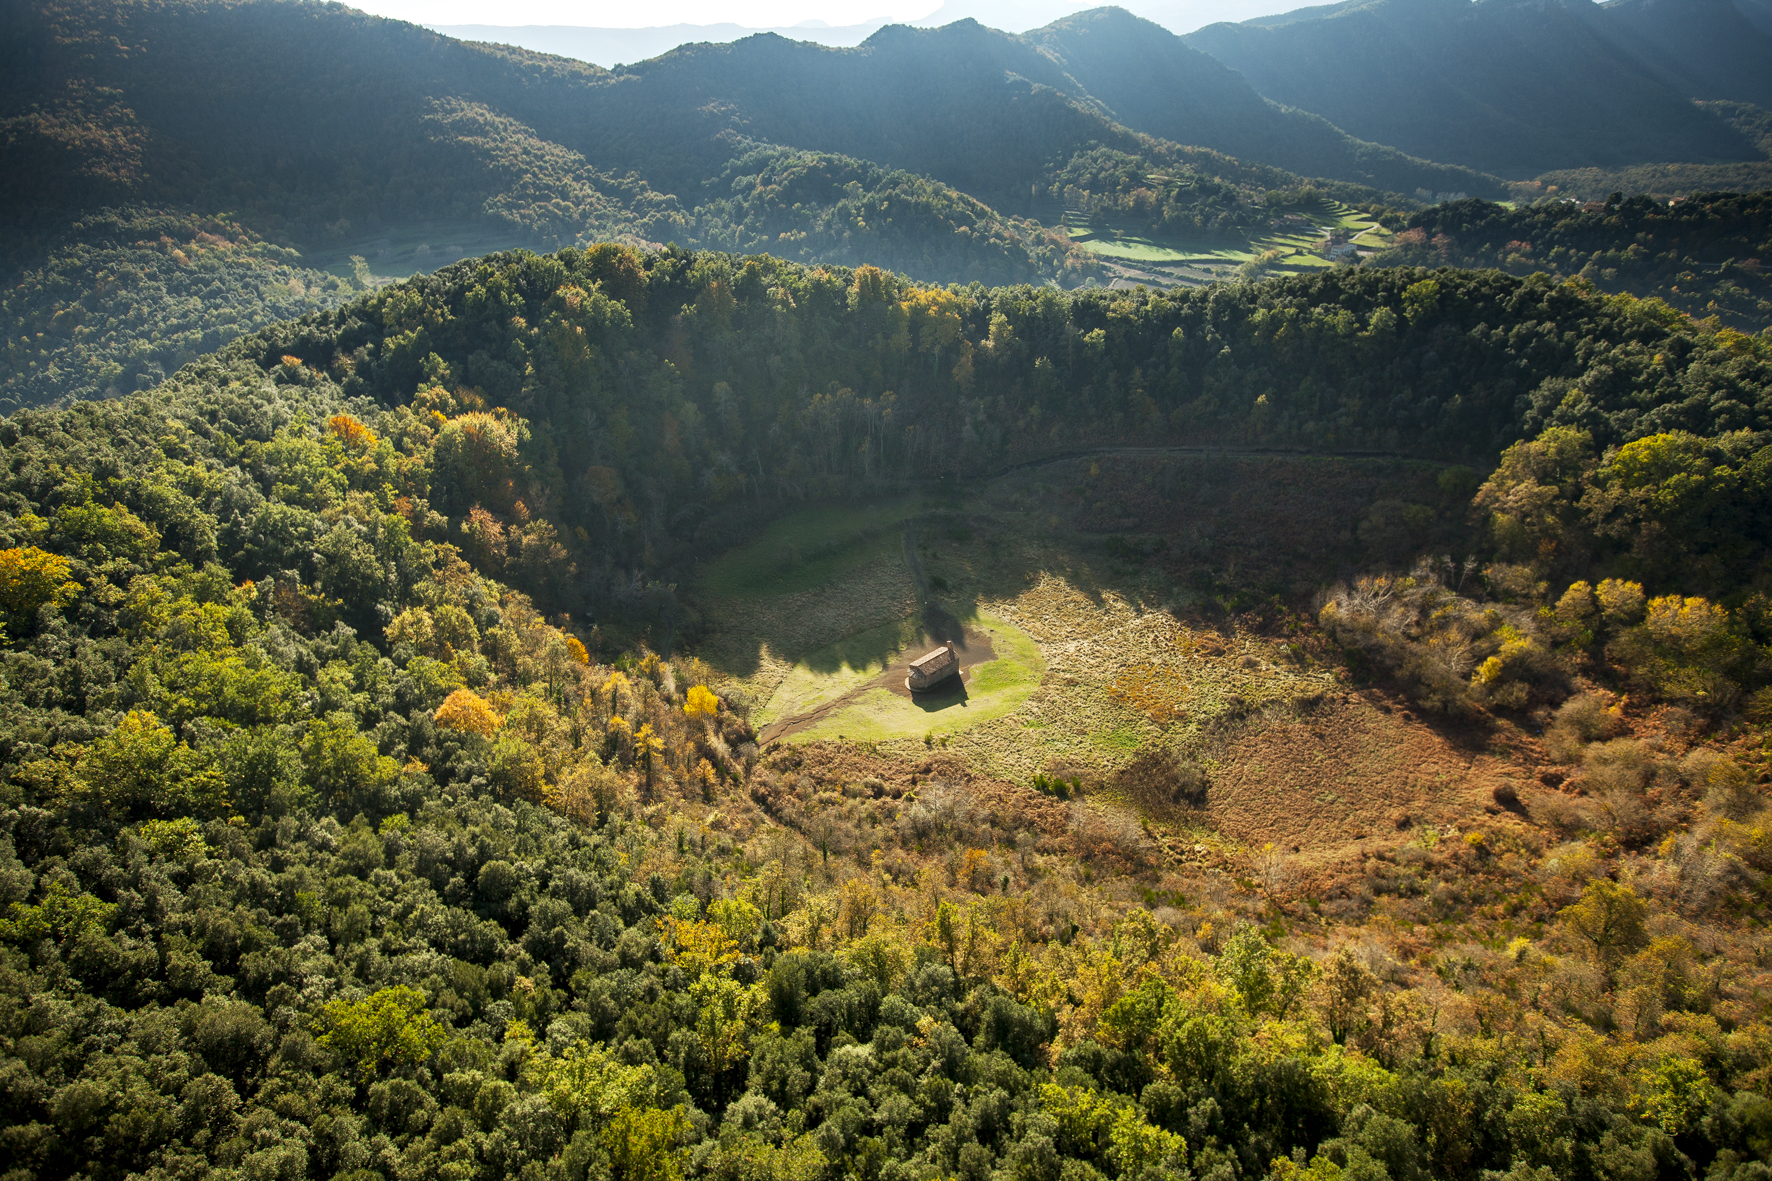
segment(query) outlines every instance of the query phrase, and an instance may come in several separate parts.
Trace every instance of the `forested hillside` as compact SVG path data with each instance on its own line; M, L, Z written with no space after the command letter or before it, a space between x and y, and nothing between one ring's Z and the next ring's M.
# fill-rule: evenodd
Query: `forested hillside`
M579 235L665 237L682 228L685 211L715 197L725 165L755 146L776 145L838 153L934 178L1012 215L1027 212L1029 193L1050 165L1098 142L1174 165L1167 146L1144 140L1045 86L1005 80L1004 70L1031 69L1059 82L1051 64L1016 39L966 23L944 30L887 29L861 50L843 52L761 36L736 45L687 47L617 76L577 62L452 41L406 26L326 9L283 5L194 4L152 8L82 6L14 13L7 99L13 123L7 207L16 216L36 208L141 196L203 208L233 200L246 223L311 244L346 240L361 229L423 218L491 217L529 229L542 245ZM133 52L81 53L77 46L114 40ZM298 135L271 132L300 111ZM355 117L365 102L385 112L382 120ZM126 98L83 99L100 89Z
M1475 196L1502 196L1496 178L1474 171L1412 158L1395 149L1349 137L1317 114L1281 107L1261 97L1245 79L1163 27L1111 6L1080 13L1024 35L1024 39L1055 55L1068 78L1125 126L1180 144L1199 145L1242 159L1275 165L1306 176L1331 178L1404 194L1460 192Z
M360 282L303 267L296 252L268 244L233 221L124 210L78 219L41 265L23 271L0 301L0 325L6 342L0 353L0 407L8 410L69 398L114 396L155 385L189 361L268 324L337 305L367 289Z
M1558 280L1576 275L1606 290L1652 296L1696 317L1718 316L1723 323L1752 332L1772 325L1772 273L1762 269L1761 259L1772 260L1772 192L1755 194L1697 193L1672 205L1640 196L1621 201L1616 194L1597 209L1558 202L1515 210L1481 201L1454 202L1414 214L1393 248L1377 257L1382 265L1450 264L1461 267L1497 267L1519 275L1543 270Z
M1763 107L1772 106L1772 79L1764 65L1772 49L1772 35L1755 26L1732 0L1705 0L1676 4L1663 0L1611 0L1603 6L1606 27L1617 32L1622 42L1653 66L1670 85L1692 98L1753 103Z
M8 247L14 260L28 261L32 235L64 235L59 211L128 198L200 210L226 207L252 230L309 249L333 249L402 233L405 227L445 221L465 245L516 232L538 247L597 240L696 240L703 202L717 239L731 220L728 165L755 148L755 141L717 127L667 126L677 113L596 109L605 73L576 62L455 42L403 25L318 6L224 5L13 10L7 100L12 109L5 209L17 230ZM854 160L837 163L868 178L859 199L876 203L913 190L932 218L888 234L917 241L901 260L925 262L932 278L1018 281L1062 272L1064 252L927 176L890 178L876 166ZM837 249L852 264L873 241L853 196L841 186L822 192L807 217L823 227L802 250L809 261ZM687 164L663 177L682 197L651 186L631 171L666 161ZM961 226L1002 248L945 251ZM134 52L83 53L79 46L113 40ZM128 97L95 104L82 97L96 88ZM794 254L794 238L771 235L777 253ZM366 104L383 112L377 120L359 118Z
M940 30L885 29L853 51L767 38L685 48L617 73L524 51L466 44L338 8L217 2L114 6L80 3L7 10L3 186L10 276L2 396L19 405L137 388L251 327L336 301L337 293L521 241L543 248L603 241L719 248L820 265L873 264L930 281L1080 285L1107 272L1057 224L1068 210L1198 251L1235 250L1321 195L1372 206L1384 190L1501 194L1494 178L1402 157L1264 100L1227 69L1120 10L1095 10L1018 39L965 21ZM211 249L200 267L178 262L153 233L109 229L142 217L201 223L220 208L240 234L304 253L277 255L288 276ZM1720 307L1748 327L1756 305L1723 292ZM1730 136L1753 131L1755 107L1730 108ZM1265 160L1371 183L1308 181ZM323 257L332 279L302 266Z
M1755 902L1768 869L1758 788L1767 708L1765 573L1772 511L1772 346L1657 304L1493 272L1364 270L1172 295L924 288L879 271L609 247L468 261L237 341L153 391L0 422L0 605L6 610L0 745L0 1167L16 1177L482 1178L1104 1179L1760 1177L1772 1124ZM1421 711L1542 708L1596 794L1535 829L1496 816L1375 851L1360 889L1290 897L1265 852L1192 894L1162 892L1142 835L1066 820L1070 783L979 785L939 749L899 766L848 745L819 773L801 748L766 752L704 664L614 642L671 613L662 576L744 534L781 502L956 476L1082 444L1165 441L1394 449L1499 467L1435 477L1458 514L1474 491L1482 573L1460 590L1429 573L1344 587L1315 625L1288 614L1292 649L1347 678L1393 678ZM1642 718L1599 690L1567 696L1578 667L1684 718L1675 752L1613 735ZM1461 643L1492 654L1459 673L1436 656ZM1735 745L1683 752L1708 728Z
M1515 198L1524 201L1540 200L1547 194L1581 202L1604 201L1615 192L1634 197L1647 195L1667 202L1701 193L1756 193L1772 187L1772 113L1748 103L1725 101L1700 101L1696 105L1714 114L1756 146L1761 158L1728 164L1697 164L1676 162L1644 163L1614 168L1556 169L1514 186Z
M641 86L638 95L611 90L625 111L697 110L716 95L743 116L746 135L856 155L935 176L1007 212L1026 212L1016 203L1046 167L1047 157L1062 158L1096 142L1118 150L1152 151L1122 129L1100 123L1100 110L1126 129L1297 173L1305 162L1318 166L1310 175L1396 192L1439 189L1496 190L1495 179L1353 141L1329 125L1273 109L1240 80L1161 30L1115 9L1105 9L1017 38L964 20L937 30L888 26L855 50L832 50L764 35L729 45L687 46L629 69ZM1136 60L1146 99L1132 102L1125 76Z
M11 6L7 13L4 97L8 122L5 208L14 218L134 197L204 209L228 208L256 231L306 245L342 239L363 222L385 227L423 218L469 218L491 213L502 219L549 214L556 198L603 234L626 227L607 222L612 181L567 146L536 132L514 97L525 90L558 104L585 90L602 72L581 63L470 47L407 26L328 6L264 4Z
M417 251L448 243L457 257L523 243L545 249L604 240L762 251L803 263L878 264L941 282L1080 284L1100 271L1093 258L1054 231L1077 160L1110 151L1120 164L1095 176L1088 202L1130 214L1157 200L1165 227L1217 243L1264 223L1271 192L1301 192L1303 181L1283 169L1152 138L1116 124L1034 44L965 22L944 30L889 29L852 52L760 36L736 45L688 47L620 73L520 50L463 43L335 7L274 3L94 4L12 5L0 41L0 213L15 296L4 379L11 398L30 403L130 387L154 374L96 291L63 291L41 307L45 273L73 274L56 250L81 250L87 227L118 222L122 205L200 222L221 209L242 232L328 260L331 273L357 283L346 256L365 257L370 280L412 271L434 265ZM1444 184L1498 193L1490 179L1467 173L1389 157L1360 147L1310 156L1340 175L1408 188ZM178 343L161 342L160 358L183 358L187 342L227 339L242 315L237 274L180 304ZM274 295L249 320L255 324L325 301ZM1198 59L1243 94L1257 116L1274 119L1269 107L1218 67ZM82 306L87 335L74 343L62 306ZM1299 135L1341 145L1339 133L1311 122ZM1346 200L1374 199L1374 189L1324 185Z
M563 545L580 568L575 580L536 556L515 581L552 609L587 610L641 562L661 573L693 560L759 498L849 495L911 478L964 475L1060 449L1128 439L1386 450L1480 463L1551 425L1580 425L1600 449L1671 429L1707 437L1772 430L1767 339L1691 320L1663 304L1493 271L1339 270L1316 277L1161 294L922 288L871 267L853 271L676 251L642 255L607 246L549 256L502 255L461 264L231 346L177 381L312 381L417 411L411 430L436 436L451 459L432 484L432 500L451 517L479 508L513 562ZM432 412L463 417L459 427L426 426Z
M1237 25L1217 24L1189 35L1185 41L1241 73L1265 97L1319 114L1351 134L1435 160L1459 163L1519 181L1552 170L1636 165L1652 161L1711 163L1757 159L1760 154L1740 135L1691 105L1693 97L1726 97L1753 102L1747 94L1692 94L1625 43L1608 7L1559 3L1374 0L1367 3L1333 5ZM1707 27L1693 17L1707 51L1733 61L1730 32Z
M1116 9L1083 14L1019 39L975 25L885 29L854 51L767 38L686 48L617 72L284 0L54 0L0 9L0 656L0 1181L1765 1181L1772 1171L1772 369L1772 193L1541 204L1417 203L1412 192L1501 194L1495 178L1358 140ZM1358 1L1212 36L1312 53L1275 69L1362 119L1493 165L1753 158L1765 112L1750 106L1756 8L1694 21L1654 0L1598 7ZM1164 291L1076 289L1106 267L1070 240L1061 211L1220 259L1323 210L1381 240L1394 231L1387 253L1290 277ZM901 662L942 642L967 664L939 695L912 695ZM1705 78L1728 103L1687 104L1718 28L1738 41ZM1657 50L1653 67L1598 32L1616 17Z
M1026 221L1001 218L987 206L927 177L838 155L762 147L728 162L721 174L707 181L708 200L696 208L686 228L686 241L736 253L764 253L795 262L840 264L856 258L908 275L947 276L975 281L1010 278L1035 283L1051 278L1073 287L1099 270L1088 257L1072 249L1068 238ZM1240 202L1233 192L1226 203L1233 208Z
M766 35L727 45L688 46L615 75L586 64L505 48L468 45L403 25L321 8L220 3L116 8L76 3L13 13L6 103L18 129L10 150L34 172L12 174L9 202L149 196L207 208L268 165L279 184L238 211L268 232L288 225L310 243L354 220L471 215L488 202L510 202L525 175L534 190L562 193L584 228L606 234L648 229L650 195L621 183L630 172L689 207L700 203L699 186L750 143L840 153L933 177L1010 214L1026 213L1025 196L1052 156L1068 156L1094 142L1139 151L1140 142L1102 118L1081 87L1104 72L1096 66L1078 83L1026 41L963 21L941 30L884 29L855 50L836 50ZM1402 192L1422 187L1481 189L1492 181L1398 157L1391 176L1368 145L1350 145L1330 127L1301 122L1291 136L1324 143L1317 158L1334 164L1356 148L1365 159L1324 174ZM1206 91L1227 90L1257 120L1285 122L1231 75L1200 59L1169 68L1171 76L1204 66ZM324 174L303 173L298 160L346 162L360 181L341 190ZM1209 121L1187 143L1230 151ZM302 112L297 134L265 134L294 111ZM114 41L135 52L81 53L77 46ZM381 109L383 120L353 119L359 102ZM1157 133L1189 129L1175 120Z

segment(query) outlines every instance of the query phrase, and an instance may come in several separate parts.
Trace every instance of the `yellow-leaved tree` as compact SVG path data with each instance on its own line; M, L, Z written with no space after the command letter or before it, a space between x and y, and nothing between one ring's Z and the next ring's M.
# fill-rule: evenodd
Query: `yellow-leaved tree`
M603 1130L602 1138L616 1177L621 1181L681 1181L687 1150L682 1145L691 1128L682 1104L669 1109L623 1107Z
M173 730L150 711L137 709L128 712L111 733L93 743L78 767L78 774L90 794L116 816L209 814L223 811L230 805L226 785L210 756L179 741Z
M624 1110L660 1109L669 1101L672 1090L652 1064L627 1064L618 1060L604 1045L579 1041L558 1055L539 1048L525 1068L526 1079L535 1086L566 1123L574 1130L602 1130Z
M380 440L367 426L349 415L341 413L330 417L327 424L331 432L348 446L359 449L369 449L375 447Z
M356 1002L339 999L328 1002L317 1022L326 1031L316 1040L349 1065L353 1065L365 1080L374 1079L384 1069L396 1071L417 1067L439 1051L448 1039L448 1030L427 1011L424 995L415 989L402 985L380 990Z
M664 739L655 733L650 723L643 723L633 735L633 744L635 755L642 763L646 778L647 788L651 788L653 781L654 760L664 749Z
M489 737L503 725L503 717L483 698L471 690L463 688L453 691L435 711L434 718L443 729Z
M0 612L4 613L7 625L27 627L44 605L65 606L77 595L80 586L70 579L70 564L67 559L32 546L0 550Z
M687 690L684 708L685 714L692 717L713 716L719 712L720 698L704 685L694 685Z

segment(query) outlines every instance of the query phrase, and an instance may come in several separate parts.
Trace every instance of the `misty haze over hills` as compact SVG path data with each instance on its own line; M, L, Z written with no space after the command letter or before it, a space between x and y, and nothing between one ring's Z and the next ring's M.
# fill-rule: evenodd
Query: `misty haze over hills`
M179 326L150 347L145 323L107 346L109 311L64 341L61 302L18 312L11 349L21 398L134 385L262 320L255 307L325 306L359 284L424 270L487 250L611 240L773 253L810 264L878 264L939 282L1187 283L1305 263L1304 247L1344 229L1341 256L1375 256L1423 202L1577 193L1598 198L1640 183L1665 197L1707 187L1761 187L1772 133L1756 58L1768 38L1728 0L1622 0L1614 6L1371 0L1210 27L1186 38L1119 8L1083 11L1015 36L967 19L936 26L816 31L857 44L831 47L777 33L686 45L614 70L530 50L459 40L341 8L260 2L7 9L1 77L0 204L11 266L64 258L70 291L83 291L158 224L188 236L226 212L228 249L207 256L235 276L209 295L164 258L135 269ZM1752 318L1758 296L1734 280L1661 262L1621 269L1587 259L1557 263L1688 301L1715 288L1717 314ZM1718 237L1757 257L1748 231Z
M627 29L548 25L510 26L484 25L430 25L436 32L464 40L506 44L610 67L650 59L685 44L731 42L763 32L826 46L849 47L857 45L888 22L878 20L850 26L802 25L775 27L751 27L732 24L696 25L685 24Z
M1763 159L1763 154L1737 130L1690 106L1690 98L1772 104L1772 36L1761 30L1766 10L1757 0L1614 0L1610 3L1521 4L1503 0L1362 0L1200 28L1185 42L1241 76L1214 71L1205 58L1184 59L1175 35L1153 23L1084 13L1026 33L1028 41L1057 53L1054 28L1072 29L1070 88L1100 101L1133 128L1310 173L1347 177L1354 174L1313 148L1337 127L1358 140L1517 179L1559 169L1629 166L1668 159L1700 164ZM669 30L473 30L473 35L594 59L659 49L678 39L733 40L738 28ZM1253 128L1278 117L1255 113L1245 82L1261 96L1299 111L1288 131L1269 130L1259 147L1249 138ZM848 48L865 43L877 26L784 33ZM1306 131L1311 115L1333 126ZM1079 31L1093 23L1085 51Z
M1604 7L1587 1L1516 3L1511 0L1349 0L1343 3L1235 25L1217 24L1189 35L1186 41L1241 73L1256 89L1271 99L1315 112L1356 135L1436 159L1454 161L1518 179L1558 167L1636 164L1651 160L1719 161L1752 158L1758 153L1739 136L1690 106L1688 99L1727 97L1763 103L1772 85L1772 38L1756 29L1729 0L1617 0Z

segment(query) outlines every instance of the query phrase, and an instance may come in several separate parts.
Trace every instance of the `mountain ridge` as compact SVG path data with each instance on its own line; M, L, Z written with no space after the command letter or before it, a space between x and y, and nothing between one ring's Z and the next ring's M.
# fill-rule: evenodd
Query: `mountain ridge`
M602 191L631 170L693 206L697 185L752 142L834 152L931 175L1015 214L1050 156L1096 142L1139 153L1150 145L1102 118L1098 104L1046 56L1019 39L963 21L939 31L887 26L854 51L830 50L769 36L724 45L686 46L620 72L506 46L467 45L421 29L348 12L234 4L104 7L74 4L56 11L69 36L54 35L26 9L11 9L12 70L0 89L16 129L11 156L40 166L10 168L8 203L51 200L64 150L44 126L73 123L86 127L74 146L129 141L134 182L117 184L117 197L164 199L141 191L143 176L192 205L222 207L254 177L269 174L280 190L309 194L301 232L308 240L369 202L361 181L352 192L329 192L324 178L386 175L393 154L405 179L379 202L464 213L469 193L426 184L435 152L405 130L397 144L378 140L386 127L422 127L440 96L479 105L582 157L586 185ZM1371 167L1344 169L1342 179L1404 192L1416 187L1495 187L1483 177L1408 161L1399 177L1378 176ZM74 61L61 45L100 32L135 51ZM128 94L128 105L114 110L65 90L68 84ZM906 71L931 93L906 95L895 79ZM1340 132L1300 122L1305 135L1340 142ZM287 134L272 134L292 108L302 112ZM1244 108L1272 117L1245 87ZM1425 166L1445 184L1416 185ZM47 98L52 108L33 116L33 103ZM796 101L778 101L784 83Z
M1732 0L1611 0L1601 5L1601 14L1624 42L1682 92L1694 99L1741 101L1772 108L1772 36L1755 25Z
M1183 39L1239 72L1266 97L1317 113L1350 133L1410 152L1522 180L1558 168L1623 166L1661 159L1705 163L1757 158L1758 152L1741 136L1697 109L1650 64L1621 44L1603 9L1587 0L1560 0L1542 4L1495 0L1473 5L1462 0L1363 0L1309 11L1290 21L1210 26Z
M1407 155L1392 148L1359 140L1317 115L1283 107L1261 97L1241 76L1161 26L1114 6L1081 12L1022 36L1056 56L1068 72L1122 124L1174 142L1197 144L1240 158L1262 160L1304 175L1331 177L1398 192L1457 190L1494 191L1494 179Z

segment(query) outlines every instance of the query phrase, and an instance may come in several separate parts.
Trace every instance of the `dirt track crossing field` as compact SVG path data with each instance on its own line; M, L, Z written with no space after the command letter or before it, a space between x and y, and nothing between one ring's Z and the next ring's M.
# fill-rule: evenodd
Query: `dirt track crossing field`
M906 647L873 678L808 710L777 718L762 730L760 741L765 743L794 736L829 720L873 690L882 690L932 711L967 697L965 682L976 681L976 668L998 659L989 632L975 628L964 628L953 647L960 660L961 675L952 688L940 687L937 691L913 696L906 684L910 662L935 645L926 633Z

